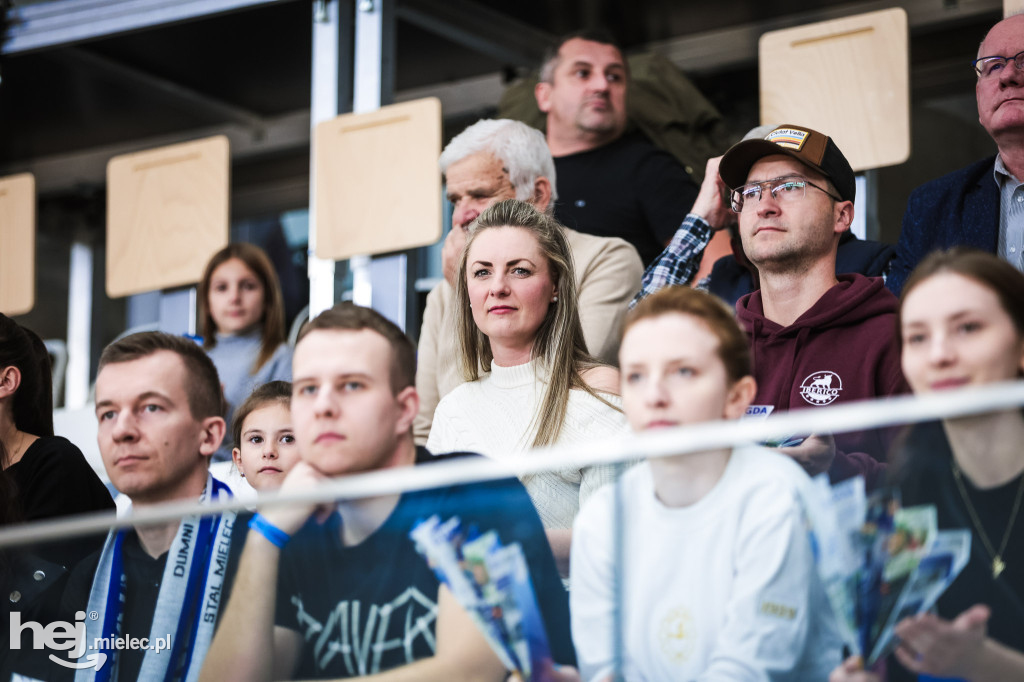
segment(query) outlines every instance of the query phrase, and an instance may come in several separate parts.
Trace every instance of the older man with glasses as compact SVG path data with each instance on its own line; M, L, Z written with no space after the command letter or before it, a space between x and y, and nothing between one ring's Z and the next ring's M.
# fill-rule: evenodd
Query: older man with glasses
M889 288L898 294L913 267L931 251L963 245L994 253L1024 272L1024 12L1004 19L993 26L983 40L973 64L976 75L976 98L980 123L996 143L999 153L920 186L911 194L903 221L902 230L888 281Z
M694 207L666 254L676 245L674 257L663 255L645 275L642 296L677 276L672 270L688 263L686 244L700 246L699 234L737 219L743 251L759 273L760 289L740 298L736 305L738 318L750 338L758 390L749 414L764 416L792 409L812 408L907 392L894 341L896 300L878 277L836 273L837 247L854 220L855 176L847 159L828 136L800 125L784 125L771 130L763 139L748 139L732 147L719 161L713 159ZM870 486L880 481L890 435L886 433L798 434L777 444L813 475L827 470L834 481L862 473Z

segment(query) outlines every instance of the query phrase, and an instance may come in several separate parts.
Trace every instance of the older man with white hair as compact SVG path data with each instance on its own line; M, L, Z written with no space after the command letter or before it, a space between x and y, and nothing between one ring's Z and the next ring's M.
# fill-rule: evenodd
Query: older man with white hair
M493 203L511 198L528 201L541 210L551 213L557 193L555 186L555 167L543 133L517 121L485 119L477 122L452 139L441 155L439 165L446 178L447 196L453 205L452 228L445 242L443 253L445 279L428 294L419 341L416 386L421 398L420 411L415 421L414 432L417 444L426 444L434 411L441 398L464 381L458 365L457 335L451 310L454 300L455 271L471 225L478 215ZM590 353L602 361L615 364L619 332L627 304L639 288L643 267L635 248L622 239L592 236L566 228L565 233L573 253L584 336Z

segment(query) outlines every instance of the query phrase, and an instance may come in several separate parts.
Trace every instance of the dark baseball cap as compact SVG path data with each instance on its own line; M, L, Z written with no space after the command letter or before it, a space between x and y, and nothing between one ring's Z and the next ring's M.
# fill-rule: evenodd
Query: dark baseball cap
M749 172L756 161L769 155L784 154L790 156L828 178L832 183L843 200L854 201L856 188L855 175L848 161L831 138L810 128L789 124L785 124L775 128L762 139L752 139L739 142L726 152L720 164L719 170L722 180L731 188L736 188L746 183Z

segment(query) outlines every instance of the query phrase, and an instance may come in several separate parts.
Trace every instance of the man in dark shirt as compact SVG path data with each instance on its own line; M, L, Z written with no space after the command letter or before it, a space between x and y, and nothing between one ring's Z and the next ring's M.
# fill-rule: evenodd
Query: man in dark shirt
M84 654L77 663L93 660L93 667L77 669L76 680L196 679L229 583L228 569L234 513L199 518L194 516L111 532L101 552L80 564L70 578L64 601L68 613L87 612ZM216 369L202 349L190 340L157 332L130 335L109 345L101 355L96 387L99 450L112 485L130 499L134 509L174 501L212 499L230 494L225 485L210 476L208 466L225 433L222 392Z
M555 161L559 200L555 206L555 216L561 223L578 231L605 237L621 237L635 246L646 267L670 240L697 197L698 189L681 164L668 153L657 149L640 134L626 134L626 103L629 73L619 47L603 32L591 31L574 34L562 39L545 60L535 92L539 109L547 115L547 141Z
M203 680L332 679L373 675L375 680L445 681L456 679L504 680L507 674L474 622L416 551L409 534L416 522L437 514L442 521L458 516L464 527L475 527L481 534L494 530L503 544L520 543L531 576L554 660L573 663L566 596L539 518L521 484L512 478L477 484L459 484L397 494L342 500L329 510L301 504L265 509L253 519L231 598L203 669ZM398 475L431 456L414 445L411 426L420 406L415 386L415 346L397 327L370 309L343 303L313 319L300 334L293 358L293 427L303 460L287 476L281 492L302 490L333 477L387 469Z

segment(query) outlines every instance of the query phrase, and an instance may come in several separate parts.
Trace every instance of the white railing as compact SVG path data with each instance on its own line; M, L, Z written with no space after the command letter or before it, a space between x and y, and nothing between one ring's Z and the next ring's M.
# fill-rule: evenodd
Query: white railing
M306 490L286 493L274 492L259 495L256 501L234 499L207 504L190 501L153 505L113 520L109 514L95 514L15 525L0 530L0 547L48 541L148 523L163 522L194 514L211 514L228 510L368 497L506 477L563 468L631 461L641 458L668 456L762 441L795 433L842 433L1024 407L1024 380L917 397L909 396L797 411L773 416L764 421L714 422L581 444L539 449L512 462L480 458L445 461L428 466L384 470L336 479Z

